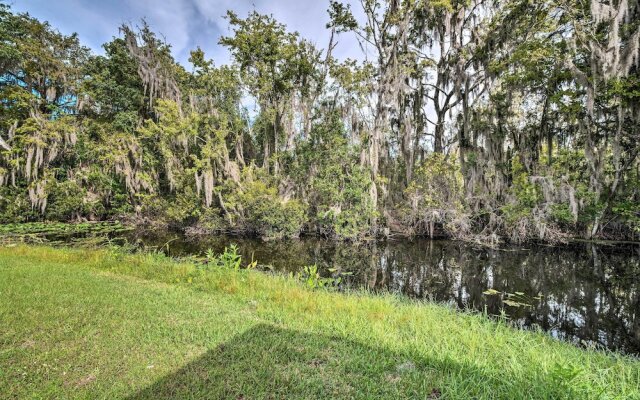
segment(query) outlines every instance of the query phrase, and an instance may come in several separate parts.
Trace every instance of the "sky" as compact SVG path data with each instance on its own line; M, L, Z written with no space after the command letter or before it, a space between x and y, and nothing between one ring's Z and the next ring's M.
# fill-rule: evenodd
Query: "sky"
M234 10L240 16L245 16L254 9L263 14L271 14L280 22L286 24L290 31L297 31L304 37L323 49L327 47L329 39L329 32L325 27L328 20L327 8L330 0L63 0L5 0L15 11L26 12L39 19L48 22L64 34L78 33L82 43L99 54L103 53L101 45L118 35L118 28L122 23L136 24L142 18L146 19L154 31L163 35L171 46L175 58L184 66L188 66L189 52L199 46L204 50L208 58L212 58L217 65L230 63L228 50L217 44L220 37L231 34L224 16L228 9ZM361 58L358 44L350 34L342 34L333 55L339 58ZM358 8L353 0L349 0L353 5L354 11Z

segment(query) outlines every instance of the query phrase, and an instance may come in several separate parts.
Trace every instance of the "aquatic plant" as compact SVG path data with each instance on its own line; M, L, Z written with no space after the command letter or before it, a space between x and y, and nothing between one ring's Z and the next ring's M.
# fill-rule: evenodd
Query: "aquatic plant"
M305 284L307 287L312 289L329 287L334 286L338 286L342 282L342 278L340 276L336 277L322 277L319 272L318 266L315 263L314 265L304 266L301 272L296 274L296 278Z
M236 244L232 244L227 247L226 246L221 254L217 254L211 249L207 249L205 254L204 269L208 269L212 267L238 271L242 268L242 257L238 251L238 247ZM257 266L257 260L253 260L245 266L245 269L255 269Z
M127 226L118 221L104 221L102 222L90 222L74 223L52 222L42 222L20 223L0 224L0 235L7 236L33 235L48 236L57 236L87 234L108 234L125 232L134 229L130 226Z

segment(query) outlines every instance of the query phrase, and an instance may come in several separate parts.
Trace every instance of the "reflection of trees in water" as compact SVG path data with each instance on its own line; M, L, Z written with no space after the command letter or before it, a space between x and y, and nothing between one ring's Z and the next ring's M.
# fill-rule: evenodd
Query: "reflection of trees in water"
M195 241L182 239L170 242L171 251L176 254L202 254L209 248L221 253L230 243L237 243L245 260L252 258L283 272L298 271L305 265L317 264L327 275L329 268L336 268L340 271L354 273L346 281L348 285L364 287L375 291L386 290L457 305L498 314L504 308L512 321L521 326L538 326L559 338L576 342L583 340L610 348L640 353L640 246L618 247L614 248L587 244L563 248L537 247L531 249L499 251L473 248L465 243L421 240L362 244L358 245L315 239L263 242L251 239L231 238L218 236ZM490 288L506 293L523 292L532 306L516 308L504 305L500 296L487 296L482 293ZM160 246L171 238L164 237L156 241ZM539 301L532 298L539 294L543 295Z
M377 287L443 302L452 302L461 307L467 307L499 314L503 307L514 323L523 326L538 326L565 340L590 342L609 348L618 348L633 352L640 352L640 301L638 275L640 268L637 248L628 248L623 251L588 245L560 249L545 247L524 251L494 251L473 249L463 244L448 242L420 242L407 244L392 244L376 250L382 254L376 279L363 279L369 288L372 282L385 282L384 286ZM498 296L487 296L482 293L490 287L506 293L523 292L533 307L506 307ZM543 295L539 301L533 298L539 294Z
M613 249L591 245L584 245L567 248L539 247L529 250L496 251L484 249L475 249L463 243L440 241L395 242L359 245L312 240L306 240L285 246L285 251L271 249L274 265L288 258L288 268L294 269L300 267L302 258L307 263L316 263L325 270L335 268L354 273L349 284L375 290L386 290L457 305L462 308L485 309L492 314L499 314L503 308L514 323L527 327L538 326L559 338L576 342L584 341L610 348L623 349L632 352L640 352L640 285L637 277L640 271L638 248ZM524 292L532 307L517 307L504 306L500 296L487 296L482 293L490 288L507 293ZM533 299L539 294L543 297L539 300Z

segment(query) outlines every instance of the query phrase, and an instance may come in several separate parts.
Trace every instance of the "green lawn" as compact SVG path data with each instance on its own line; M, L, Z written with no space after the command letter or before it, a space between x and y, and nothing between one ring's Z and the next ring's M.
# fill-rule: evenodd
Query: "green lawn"
M156 255L126 255L113 251L20 246L0 248L0 398L168 399L173 398L209 399L334 398L374 399L567 398L640 399L640 361L572 347L541 334L519 331L481 316L462 313L437 305L414 303L391 296L348 295L308 289L293 280L252 271L215 270L204 273L188 262L177 263Z

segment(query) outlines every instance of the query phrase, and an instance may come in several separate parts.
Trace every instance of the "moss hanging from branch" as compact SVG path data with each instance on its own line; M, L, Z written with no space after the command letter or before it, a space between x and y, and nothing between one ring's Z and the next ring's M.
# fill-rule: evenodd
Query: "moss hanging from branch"
M124 36L125 42L130 53L136 60L138 64L138 74L144 85L144 90L148 97L149 101L148 105L151 110L154 106L155 99L167 99L176 102L181 110L182 96L181 91L178 84L175 79L175 69L177 68L170 55L170 47L166 44L161 42L151 30L144 20L143 25L137 34L130 26L123 25L120 29Z

